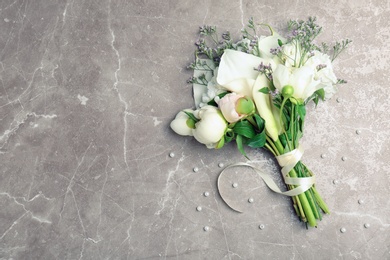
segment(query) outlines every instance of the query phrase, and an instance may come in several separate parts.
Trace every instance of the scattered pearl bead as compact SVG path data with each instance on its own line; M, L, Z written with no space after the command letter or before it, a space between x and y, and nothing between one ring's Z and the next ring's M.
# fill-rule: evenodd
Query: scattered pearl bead
M364 204L364 200L360 199L358 201L359 204Z
M224 164L223 163L219 163L218 166L220 168L224 167Z
M207 226L204 226L203 229L205 232L209 231L211 229Z
M210 195L209 192L206 191L206 193L205 191L203 195L206 197L208 197Z
M370 226L370 224L369 223L365 223L364 226L365 228L369 228Z
M264 224L260 224L259 227L259 229L263 230L265 227L265 225Z
M233 188L237 188L238 187L238 183L233 183L232 186Z
M340 159L342 159L342 161L346 161L347 159L348 158L344 156Z
M326 154L321 154L321 158L326 158Z
M254 201L254 197L253 199L252 197L248 199L249 204L250 203L253 203Z
M198 167L194 167L193 170L193 172L198 172L199 171Z
M361 134L361 130L356 130L356 134L358 135Z
M333 184L338 184L340 182L337 180L333 180Z
M172 151L169 155L169 157L173 158L175 155Z
M344 227L340 229L341 234L342 233L345 233L347 231L346 228L345 229Z
M198 211L202 211L202 207L201 206L197 206L199 207L196 207L197 212Z

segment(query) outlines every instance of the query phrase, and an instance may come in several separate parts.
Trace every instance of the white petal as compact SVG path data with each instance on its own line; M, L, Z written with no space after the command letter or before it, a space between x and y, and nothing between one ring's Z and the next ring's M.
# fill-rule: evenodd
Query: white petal
M280 126L277 123L274 117L272 110L272 105L269 94L265 94L259 91L261 89L269 86L269 82L265 75L260 74L257 79L254 85L253 90L253 99L255 103L257 109L260 115L265 121L265 127L268 134L275 142L278 138L278 135L280 130Z
M260 56L263 58L268 58L272 59L274 56L274 55L270 53L270 50L278 47L279 46L278 41L279 39L283 41L285 41L285 39L278 34L276 33L275 33L271 36L259 38L258 46L260 51Z
M261 62L268 64L266 60L253 55L244 53L239 51L231 50L226 50L222 56L221 61L219 66L217 80L218 84L226 88L231 91L235 92L239 94L248 95L248 93L251 97L252 87L254 82L259 72L254 69L259 66Z
M174 120L172 121L170 125L171 129L177 133L178 134L184 136L192 136L192 129L188 127L186 122L188 118L188 117L184 112L180 111L176 116Z
M280 91L282 91L283 87L289 84L291 74L289 70L286 66L280 64L276 66L276 68L273 73L273 82L275 87Z

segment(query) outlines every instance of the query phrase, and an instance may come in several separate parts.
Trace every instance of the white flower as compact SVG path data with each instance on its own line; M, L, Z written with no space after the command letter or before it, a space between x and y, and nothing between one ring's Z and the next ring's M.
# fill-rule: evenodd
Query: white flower
M224 137L225 132L227 128L227 123L220 111L220 110L213 106L207 105L194 112L194 116L201 120L195 124L195 129L192 129L192 133L195 139L199 142L206 145L209 148L215 148L220 139Z
M259 91L261 89L265 87L269 87L270 83L267 78L263 74L259 74L259 75L255 82L253 89L253 99L255 103L257 110L260 115L265 121L265 127L268 134L275 142L278 138L278 137L281 132L282 128L279 121L275 118L278 118L278 111L276 107L272 105L272 102L270 94L265 94Z
M277 33L273 32L274 33L270 36L264 37L266 36L261 36L258 41L258 46L260 54L260 57L265 58L273 59L274 57L274 55L270 52L271 50L276 48L280 46L279 45L278 41L280 40L284 43L285 39Z
M323 88L325 92L325 99L331 98L337 91L335 85L337 82L337 78L333 71L332 63L328 55L318 51L313 52L314 55L310 58L309 58L305 64L305 66L309 66L315 71L314 75L314 79L320 81L320 85L319 89Z
M170 128L178 134L184 136L193 136L192 129L188 123L189 118L185 112L181 111L176 115L175 119L170 123ZM191 113L195 112L194 111L190 109L185 109L184 111Z
M301 57L301 53L299 43L297 46L297 43L294 44L290 43L289 43L282 46L282 54L283 52L282 59L286 61L285 62L284 65L287 67L298 67L299 63L300 65Z
M272 61L267 59L260 58L253 55L244 53L239 51L231 50L226 49L222 56L218 71L217 80L218 84L222 86L226 89L232 92L246 96L252 98L252 91L254 83L259 73L259 72L255 70L261 63L266 64L272 63Z
M299 68L289 68L283 65L279 64L273 74L273 82L275 87L280 91L282 91L283 87L289 85L294 88L294 92L292 96L297 99L305 100L311 96L318 89L322 88L319 80L316 80L314 76L315 70L308 66L303 66Z
M204 106L208 104L207 103L214 99L217 95L225 91L218 85L216 81L216 77L213 77L208 83L205 92L202 93L201 101L198 105L199 108Z

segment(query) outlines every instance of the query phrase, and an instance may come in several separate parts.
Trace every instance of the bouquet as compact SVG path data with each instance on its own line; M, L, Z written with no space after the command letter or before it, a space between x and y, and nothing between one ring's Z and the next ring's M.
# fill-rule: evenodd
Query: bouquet
M332 63L351 41L347 39L330 46L326 43L316 44L314 40L323 30L312 16L307 21L299 20L290 20L287 27L288 32L285 37L279 34L268 24L256 24L251 18L242 33L242 38L235 42L228 31L223 33L220 39L214 26L200 26L200 39L196 42L195 61L188 66L195 72L189 80L193 85L195 108L180 111L170 125L177 134L185 136L192 136L199 142L211 149L220 149L230 142L235 142L239 151L247 158L245 148L264 148L273 154L279 163L287 191L282 192L268 176L260 174L268 187L277 192L291 197L294 209L300 220L308 226L316 227L323 213L328 214L329 209L317 190L313 173L301 160L304 151L298 143L303 136L307 103L314 102L316 106L319 101L327 101L337 90L337 85L347 82L336 77L333 71ZM258 36L259 27L263 27L270 31L270 36ZM249 164L241 163L240 165L246 165L260 171Z

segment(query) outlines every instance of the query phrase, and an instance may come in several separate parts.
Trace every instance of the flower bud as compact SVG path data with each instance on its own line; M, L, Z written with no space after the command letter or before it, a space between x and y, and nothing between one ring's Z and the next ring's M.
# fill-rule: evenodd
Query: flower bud
M171 129L175 132L180 135L187 136L193 136L192 131L195 125L195 123L189 122L194 120L190 119L186 113L182 111L180 111L176 116L175 118L170 124ZM195 112L194 111L189 109L187 109L183 111L185 111L191 113Z
M282 90L282 93L283 97L288 98L292 97L294 93L294 89L293 86L289 85L285 85Z
M217 101L219 107L225 119L230 123L234 123L250 114L254 113L255 109L255 106L253 102L250 98L245 97L245 96L234 93L231 93L224 96L224 97Z
M241 115L249 115L255 112L255 107L254 103L251 99L246 97L241 97L243 98L238 99L236 105L236 112Z
M220 110L213 106L207 105L203 107L198 111L195 111L194 115L201 120L195 124L195 129L192 129L193 137L199 142L206 145L209 148L216 148L216 146L221 139L224 138L224 135L227 128L227 123L222 115Z

